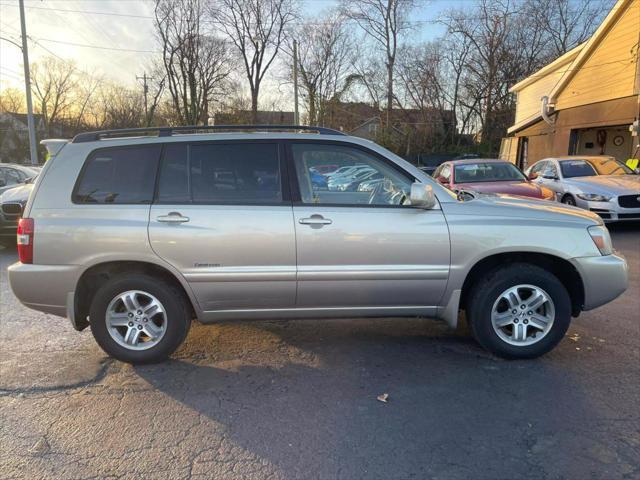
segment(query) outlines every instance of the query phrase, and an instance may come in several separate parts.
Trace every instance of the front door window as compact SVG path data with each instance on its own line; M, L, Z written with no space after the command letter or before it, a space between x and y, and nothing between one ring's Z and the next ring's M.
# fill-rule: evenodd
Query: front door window
M412 179L373 155L357 148L347 146L295 143L291 146L300 192L302 204L327 205L359 205L396 206L408 204ZM330 174L321 174L324 165L341 165L336 171Z

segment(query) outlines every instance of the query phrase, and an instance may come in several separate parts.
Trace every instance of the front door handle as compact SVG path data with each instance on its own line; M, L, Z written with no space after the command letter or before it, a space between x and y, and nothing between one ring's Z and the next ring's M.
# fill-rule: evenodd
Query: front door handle
M170 212L168 215L164 215L156 217L157 222L170 223L184 223L189 221L190 219L189 217L183 216L178 212Z
M310 225L313 227L318 228L324 225L332 224L332 220L323 217L322 215L314 214L307 218L303 218L299 219L299 224Z

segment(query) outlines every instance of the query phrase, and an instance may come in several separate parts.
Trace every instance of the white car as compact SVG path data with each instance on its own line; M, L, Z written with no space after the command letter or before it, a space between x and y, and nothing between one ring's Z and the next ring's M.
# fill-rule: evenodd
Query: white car
M527 169L526 173L529 179L554 191L558 201L589 210L597 214L606 222L640 220L640 176L611 156L567 156L540 160Z

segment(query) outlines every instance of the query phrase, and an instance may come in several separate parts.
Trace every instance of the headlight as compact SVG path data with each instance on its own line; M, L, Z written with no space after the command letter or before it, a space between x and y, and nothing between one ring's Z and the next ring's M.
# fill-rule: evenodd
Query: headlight
M577 194L577 197L583 200L588 201L593 201L606 202L610 200L612 198L603 195L597 194L583 193L579 193L581 194Z
M608 229L602 225L588 227L588 231L594 243L600 252L603 256L612 254L613 250L611 240Z

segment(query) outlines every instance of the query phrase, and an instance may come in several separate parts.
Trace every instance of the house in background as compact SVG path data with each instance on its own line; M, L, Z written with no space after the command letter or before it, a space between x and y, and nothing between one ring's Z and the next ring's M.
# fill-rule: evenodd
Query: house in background
M249 110L239 110L232 112L222 112L214 114L213 125L245 125L252 124L252 112ZM284 111L265 111L259 110L257 113L257 125L294 125L294 112Z
M512 87L511 91L517 95L516 118L501 146L500 157L513 162L523 169L543 158L567 155L611 155L622 161L638 156L638 136L633 136L631 126L640 116L640 66L638 58L640 35L640 0L619 0L590 39L562 56Z

